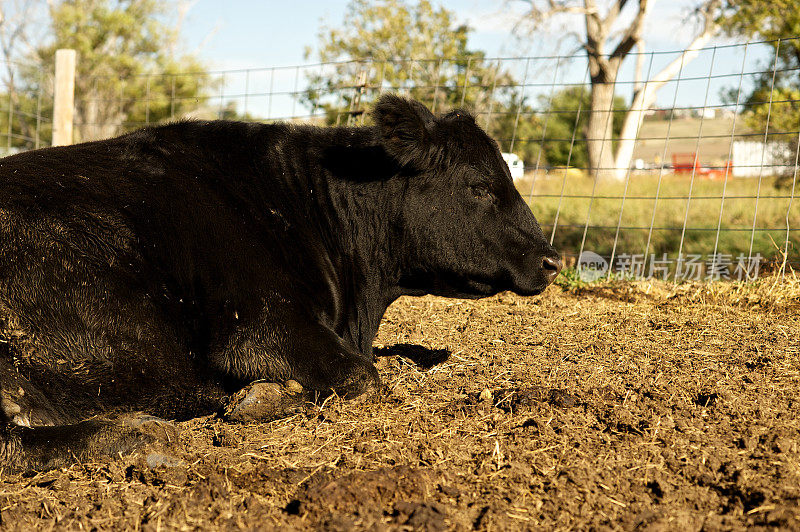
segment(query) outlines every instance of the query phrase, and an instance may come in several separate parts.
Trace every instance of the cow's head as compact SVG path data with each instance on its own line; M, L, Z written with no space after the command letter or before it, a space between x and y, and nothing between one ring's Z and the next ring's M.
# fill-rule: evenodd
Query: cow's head
M401 285L406 289L448 296L479 297L509 290L525 295L540 293L556 278L562 265L559 255L549 244L532 212L515 188L508 168L496 144L465 111L456 111L437 117L420 103L391 95L383 95L375 107L374 116L384 149L405 169L402 226L404 247Z

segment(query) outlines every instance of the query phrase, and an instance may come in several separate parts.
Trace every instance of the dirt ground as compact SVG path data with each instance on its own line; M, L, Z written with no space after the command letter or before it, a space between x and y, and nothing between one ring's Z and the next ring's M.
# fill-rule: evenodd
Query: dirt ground
M293 529L505 530L510 529L681 530L800 529L800 281L768 279L754 285L623 283L571 288L551 287L542 297L524 298L505 294L485 300L463 301L431 297L400 300L389 309L376 342L379 370L387 389L378 399L330 400L293 417L265 424L234 425L209 417L182 423L180 440L167 464L148 467L146 452L42 473L0 474L0 511L4 528L15 530L63 528L88 530Z

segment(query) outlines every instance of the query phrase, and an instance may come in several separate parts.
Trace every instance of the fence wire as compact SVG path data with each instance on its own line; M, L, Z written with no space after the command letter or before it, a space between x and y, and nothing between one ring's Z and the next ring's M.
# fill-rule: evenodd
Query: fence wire
M631 56L613 83L614 99L607 108L592 108L589 64L586 56L481 57L347 61L206 72L153 73L121 79L110 76L78 80L75 107L75 141L86 141L120 134L143 126L183 118L307 122L323 125L356 126L369 124L369 109L381 92L392 91L413 96L437 113L456 107L468 108L504 151L522 159L525 169L514 181L550 239L569 264L594 274L673 279L751 279L766 269L800 268L800 202L795 201L800 144L800 95L797 82L799 68L781 61L781 47L798 45L796 38L780 41L703 47L691 58L683 50L653 51ZM37 83L22 89L12 87L0 101L0 120L5 117L6 152L47 146L52 125L52 73L41 70ZM634 139L628 141L620 136L636 91L647 91L659 86L655 103L643 109L644 117ZM657 84L655 75L675 60L680 66L670 80ZM633 142L630 159L617 157L624 142ZM591 146L601 145L599 160L591 162ZM592 115L603 127L588 129ZM639 78L632 63L646 65Z
M0 74L3 78L5 90L0 92L0 156L8 155L27 150L50 146L52 123L53 74L36 64L0 60Z

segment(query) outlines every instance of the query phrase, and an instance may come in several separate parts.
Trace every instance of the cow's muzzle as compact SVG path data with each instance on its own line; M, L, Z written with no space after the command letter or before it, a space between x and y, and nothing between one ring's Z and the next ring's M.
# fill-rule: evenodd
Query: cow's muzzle
M542 270L548 285L554 281L562 269L563 267L563 263L559 257L552 257L544 256L542 263Z

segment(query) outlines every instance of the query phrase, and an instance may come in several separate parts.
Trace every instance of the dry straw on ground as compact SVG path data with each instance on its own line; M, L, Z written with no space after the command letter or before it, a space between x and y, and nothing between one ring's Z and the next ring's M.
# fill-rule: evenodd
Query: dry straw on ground
M769 278L750 285L724 283L675 285L652 282L602 284L568 291L554 286L538 299L504 295L479 301L457 301L432 297L402 299L390 308L378 337L379 369L387 388L379 399L330 400L299 415L267 424L231 425L210 417L183 423L177 465L148 468L140 454L38 474L1 475L0 506L4 526L14 531L35 528L184 530L201 529L473 529L742 529L754 526L800 528L800 282L792 277L781 282ZM397 344L418 344L430 350L401 347Z

